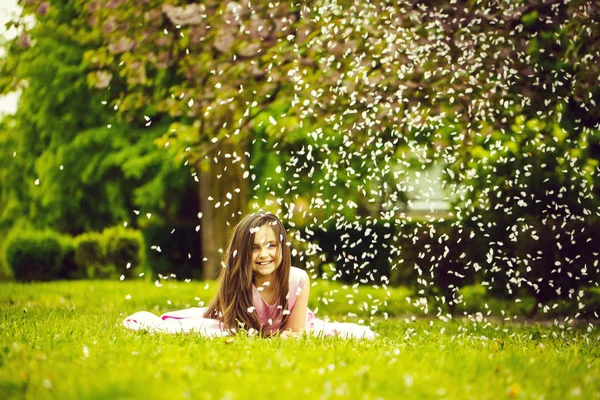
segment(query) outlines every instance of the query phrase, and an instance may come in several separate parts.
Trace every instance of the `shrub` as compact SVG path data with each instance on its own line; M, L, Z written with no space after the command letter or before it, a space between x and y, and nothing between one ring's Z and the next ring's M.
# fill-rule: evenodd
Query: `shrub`
M62 260L62 265L60 274L58 278L69 279L80 279L88 277L85 269L80 267L75 260L75 246L74 239L68 236L61 236Z
M584 295L580 298L574 294L571 299L555 299L542 305L541 309L544 315L553 316L551 317L559 316L561 317L566 315L573 316L576 318L582 318L596 319L600 318L600 287L594 286L588 287L581 287L578 292L579 295Z
M587 133L573 127L571 110L567 107L561 124L524 115L515 116L509 131L492 131L475 139L470 151L466 151L447 168L453 172L449 176L454 183L471 189L458 196L453 207L461 217L461 223L477 222L476 239L483 250L480 254L469 252L466 258L479 263L483 268L479 275L488 283L491 295L504 298L521 297L524 293L535 298L535 306L560 301L572 302L579 290L598 281L600 273L595 262L600 252L600 219L594 211L600 207L600 193L595 186L599 154L596 140L587 146Z
M0 281L13 279L11 268L7 264L3 255L0 252ZM4 243L8 235L8 230L2 230L0 233L0 249L5 249Z
M449 299L454 298L456 290L465 285L473 283L475 278L474 269L468 265L478 253L478 243L473 240L466 240L469 236L469 226L457 226L455 218L441 218L436 221L429 221L425 219L413 218L409 220L404 220L397 228L397 234L392 237L394 246L400 250L398 256L402 261L398 267L391 271L391 283L395 285L404 285L413 289L419 294L437 301L437 306L447 305L450 312L454 312L455 303Z
M141 270L143 263L143 256L144 242L142 234L140 231L118 227L114 227L105 229L102 234L105 246L106 256L106 262L111 265L116 274L123 275L128 278L132 277Z
M483 306L487 299L487 291L486 287L478 284L468 285L463 287L459 290L458 299L457 299L459 303L456 309L460 311L465 311L471 313L482 311Z
M11 232L4 245L4 250L3 254L6 265L11 268L14 278L21 281L42 281L56 279L60 278L63 271L63 256L64 258L63 243L67 241L57 233L50 231L30 231L19 230Z
M106 228L102 233L94 232L85 233L77 237L75 241L75 260L77 264L86 270L88 278L114 278L123 274L129 278L134 276L142 268L144 241L140 231L118 227Z
M79 266L87 271L87 277L92 278L107 278L114 274L114 267L107 265L106 253L105 246L102 234L95 232L89 232L78 236L75 240L75 261Z
M321 310L317 313L322 316L327 315L333 315L362 318L369 318L374 315L386 315L395 317L406 315L422 314L417 306L410 301L406 301L414 295L409 288L403 287L390 288L376 287L368 285L347 285L340 282L334 282L329 280L313 279L310 291L309 308L314 311Z
M390 256L390 250L386 239L394 233L394 228L382 223L371 224L364 220L364 230L349 223L342 226L332 224L314 229L314 240L319 244L324 257L318 273L329 273L322 268L327 264L335 266L335 272L332 277L346 283L353 283L357 282L365 284L370 282L378 284L382 283L381 277L390 277L390 266L388 260ZM301 237L305 235L301 228L297 228ZM313 240L309 237L305 239Z

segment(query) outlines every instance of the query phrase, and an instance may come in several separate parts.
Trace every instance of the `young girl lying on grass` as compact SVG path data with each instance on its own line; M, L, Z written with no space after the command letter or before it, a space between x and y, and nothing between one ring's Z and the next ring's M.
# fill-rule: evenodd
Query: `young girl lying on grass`
M299 336L304 332L318 336L335 336L372 339L375 335L371 328L351 323L326 322L316 318L313 312L307 308L310 288L309 277L305 271L291 266L290 244L283 224L275 215L267 213L254 213L243 218L235 228L223 257L219 291L208 307L188 309L166 313L160 317L145 311L135 313L124 320L124 324L128 329L170 333L194 332L207 336L227 336L242 328L251 334L256 333L266 336L278 335L282 337Z

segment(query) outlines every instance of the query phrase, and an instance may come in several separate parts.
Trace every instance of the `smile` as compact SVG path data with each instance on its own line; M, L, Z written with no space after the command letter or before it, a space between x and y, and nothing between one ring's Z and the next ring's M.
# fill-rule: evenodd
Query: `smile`
M257 262L258 265L267 265L271 263L271 261L266 261L268 262Z

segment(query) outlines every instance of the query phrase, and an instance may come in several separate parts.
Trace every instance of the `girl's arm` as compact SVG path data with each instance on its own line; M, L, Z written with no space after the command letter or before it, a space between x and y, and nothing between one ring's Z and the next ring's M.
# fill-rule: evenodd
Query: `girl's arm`
M310 291L310 281L307 275L304 280L304 284L302 290L298 296L295 303L294 307L290 315L287 320L285 327L286 331L290 330L293 332L300 332L305 328L307 311L308 300Z

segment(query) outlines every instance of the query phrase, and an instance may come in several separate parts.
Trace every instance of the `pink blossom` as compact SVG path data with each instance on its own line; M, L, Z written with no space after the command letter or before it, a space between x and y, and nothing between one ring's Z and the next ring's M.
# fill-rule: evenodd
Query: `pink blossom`
M107 19L102 28L102 30L104 34L108 34L113 32L116 30L117 26L115 20L116 19L112 16Z
M97 82L96 80L95 88L102 89L108 87L110 83L112 78L112 74L110 72L106 71L98 71L96 72L96 76Z
M41 2L37 8L36 13L41 16L42 16L46 15L49 9L49 3L47 2Z
M127 52L132 50L135 46L135 41L132 40L124 37L121 37L118 42L109 44L108 48L110 53L117 54Z
M167 4L163 5L163 11L171 22L176 25L196 25L202 23L204 20L204 16L205 9L203 5L195 4L190 4L186 6L182 7L178 7Z
M25 49L30 47L31 43L31 39L29 34L26 32L22 32L20 36L18 37L17 41L17 45L20 47L25 48Z
M228 53L231 49L232 46L235 39L233 35L229 33L224 33L216 37L213 45L219 52L224 53Z
M118 7L122 2L122 0L108 0L105 5L106 8L112 9Z

